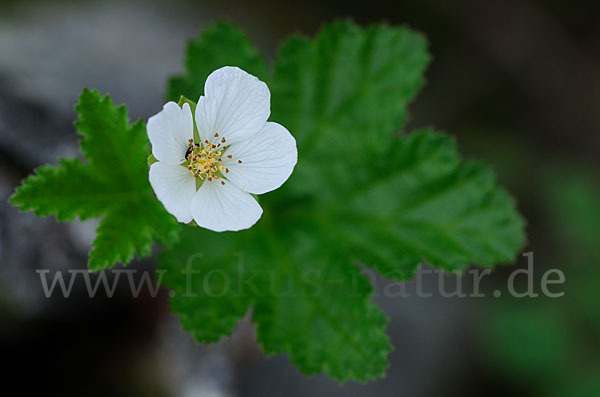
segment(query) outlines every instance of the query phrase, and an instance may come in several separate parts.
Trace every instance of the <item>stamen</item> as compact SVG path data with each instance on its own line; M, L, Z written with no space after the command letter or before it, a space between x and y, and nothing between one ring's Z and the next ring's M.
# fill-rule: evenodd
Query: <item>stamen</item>
M223 178L221 172L229 173L229 169L219 163L223 161L222 156L227 147L221 144L226 142L225 137L221 137L220 143L214 144L205 139L204 144L193 143L193 140L189 140L189 145L185 157L189 162L188 168L195 178L206 179L210 181ZM219 137L219 133L215 133L215 137ZM231 155L226 156L231 159ZM226 183L221 181L223 185Z

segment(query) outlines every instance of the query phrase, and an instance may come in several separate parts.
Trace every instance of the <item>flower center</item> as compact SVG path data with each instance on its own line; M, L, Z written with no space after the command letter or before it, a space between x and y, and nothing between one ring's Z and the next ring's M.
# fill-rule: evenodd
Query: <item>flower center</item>
M195 143L190 138L185 157L189 163L187 167L194 176L202 181L206 180L210 181L221 178L224 175L221 173L229 173L229 169L220 163L223 161L222 156L227 149L226 140L223 136L219 143L214 144L206 140L202 144ZM218 138L219 134L215 132L215 137ZM226 183L221 181L223 185Z

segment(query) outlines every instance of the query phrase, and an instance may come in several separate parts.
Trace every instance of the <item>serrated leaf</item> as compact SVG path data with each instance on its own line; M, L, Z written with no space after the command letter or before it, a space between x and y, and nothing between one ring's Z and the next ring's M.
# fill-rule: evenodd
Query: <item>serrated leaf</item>
M267 353L287 353L300 370L308 375L323 372L341 381L374 379L384 374L391 345L384 333L386 318L370 301L372 287L355 266L357 260L377 268L389 278L403 279L411 276L422 259L447 270L461 268L473 261L487 266L512 259L523 242L522 223L509 197L496 186L492 173L481 165L462 161L453 142L444 135L429 131L395 137L407 118L406 105L423 83L423 72L429 58L424 38L408 29L379 25L363 29L350 22L338 22L324 28L314 41L297 35L283 44L276 61L273 78L267 80L272 92L272 120L284 124L297 139L299 160L291 179L279 190L260 197L265 214L255 227L245 232L218 234L193 230L184 232L184 240L161 256L161 266L172 274L164 280L176 292L171 305L186 327L199 341L214 341L231 332L237 319L253 306L253 319L257 326L257 338ZM210 252L213 246L218 253L206 254L198 269L204 272L219 269L231 274L231 279L244 279L241 270L232 267L232 253L244 252L243 272L254 272L252 295L243 297L230 292L217 300L202 294L188 301L179 298L186 283L177 271L195 252ZM194 75L189 72L185 84L171 86L173 97L202 87L207 71ZM225 50L222 55L230 64L242 66L249 60L245 55ZM196 45L208 52L221 47L203 35ZM203 67L209 72L222 65L206 58ZM238 45L226 44L226 49L248 45L241 34ZM208 286L196 281L196 289ZM219 313L226 317L220 324Z
M335 199L373 175L370 166L381 161L377 158L387 150L391 138L407 120L406 104L414 97L424 81L423 73L429 61L425 38L410 29L379 24L363 29L350 22L343 21L327 25L314 41L297 35L282 45L276 60L273 80L270 85L272 92L272 118L286 126L294 135L300 148L298 166L285 188L296 191L310 190L317 184L320 189L318 199Z
M170 249L166 250L159 256L160 270L164 271L163 282L172 289L170 302L172 311L178 314L184 329L191 333L197 341L207 343L215 342L232 332L238 321L252 305L254 297L252 292L244 284L247 277L252 281L252 270L244 266L243 259L244 240L239 238L249 232L229 233L220 238L213 232L193 226L183 226L180 241Z
M36 216L47 216L54 214L59 221L75 220L78 216L81 220L102 216L88 264L91 270L100 270L119 262L126 264L136 255L140 257L149 256L154 240L172 244L177 238L178 226L173 217L167 213L155 198L149 185L146 161L149 151L144 124L140 121L130 126L125 108L115 106L108 96L102 97L98 92L85 89L82 93L76 109L80 117L76 124L79 134L83 136L80 147L90 163L86 164L77 159L60 159L58 166L43 166L37 169L33 175L24 180L11 198L11 202L23 211L32 210Z
M13 205L19 206L22 211L34 210L34 216L47 216L54 215L58 221L74 220L78 216L82 221L102 215L102 208L111 204L115 197L107 194L102 194L102 184L97 175L91 171L90 167L84 164L78 159L63 159L59 160L59 166L44 165L36 169L33 175L24 180L10 200Z
M277 58L272 86L273 117L284 124L295 134L299 149L298 165L289 181L277 195L281 196L280 205L289 207L290 195L304 205L308 200L318 209L310 207L304 216L314 215L329 220L326 224L357 253L356 259L375 265L386 277L400 279L410 278L422 260L447 270L461 269L472 263L488 266L511 261L524 242L523 223L506 193L496 187L493 174L480 164L462 162L453 142L446 136L429 131L394 139L394 134L406 119L406 105L423 83L423 71L429 59L424 38L408 29L378 25L363 29L349 22L339 22L326 27L314 41L297 36L284 44Z
M167 99L177 102L182 95L195 101L203 94L205 80L212 71L224 66L237 66L249 73L260 78L264 78L266 69L264 59L261 55L251 44L245 34L231 24L224 22L220 22L212 25L202 32L200 36L187 45L185 60L185 75L172 77L169 81Z
M387 318L370 300L372 287L366 277L340 253L324 247L313 239L303 225L296 223L294 235L288 230L275 230L275 225L264 223L252 230L224 235L186 226L181 235L181 241L159 257L160 271L165 271L163 282L172 289L171 309L178 314L183 325L199 342L215 342L232 332L239 319L253 306L253 320L257 325L257 337L266 354L287 353L302 373L309 375L325 372L339 381L356 380L365 381L382 376L388 365L387 356L391 348L385 329Z
M353 194L345 197L331 210L337 213L339 233L357 250L358 259L378 268L385 277L399 279L411 278L419 263L423 261L449 271L460 270L472 263L487 267L512 261L523 244L524 239L522 219L515 210L513 201L504 190L496 186L494 175L486 166L473 162L465 162L460 158L453 140L447 136L430 130L424 130L398 139L394 142L383 166L377 169L371 179L358 186Z
M266 353L287 353L302 373L311 375L323 372L342 383L349 380L364 381L372 380L383 376L388 365L387 357L392 349L385 330L388 320L381 310L371 302L372 286L368 280L348 258L345 252L338 251L335 238L326 241L325 236L315 239L313 224L301 221L290 225L281 224L277 226L263 223L265 237L260 239L267 253L262 261L265 278L259 286L260 294L257 298L253 317L257 327L257 338Z

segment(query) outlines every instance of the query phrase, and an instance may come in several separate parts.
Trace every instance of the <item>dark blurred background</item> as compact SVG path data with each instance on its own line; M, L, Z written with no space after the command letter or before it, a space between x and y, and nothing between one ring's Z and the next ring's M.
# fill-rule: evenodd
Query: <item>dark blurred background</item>
M600 3L583 0L354 1L334 2L310 0L291 2L226 0L221 2L187 1L0 1L0 356L3 362L1 395L119 396L339 396L600 396ZM527 221L528 243L524 251L534 251L536 286L545 270L558 267L567 275L563 298L495 298L491 291L505 292L509 272L526 266L526 257L518 257L516 265L497 268L484 284L488 298L445 298L438 293L429 298L376 298L391 319L388 330L395 347L386 378L364 385L351 383L341 386L322 375L308 379L297 372L284 355L265 359L255 341L252 326L247 318L231 338L209 347L195 345L168 310L166 291L154 298L145 292L134 300L126 283L120 283L114 296L89 298L82 278L75 282L71 297L45 297L36 269L61 270L84 269L96 222L58 224L52 219L20 214L6 202L20 180L42 163L55 163L58 157L78 155L73 106L83 86L110 93L116 103L126 103L132 118L146 118L162 107L167 76L181 72L185 43L214 20L226 18L246 30L255 44L272 60L278 44L290 33L315 34L321 25L338 17L350 17L362 24L381 21L410 26L427 34L433 56L425 87L412 106L411 128L430 124L455 136L463 155L485 161L496 169L500 182L510 189ZM152 270L152 260L130 264L132 269ZM425 285L436 286L437 275L423 275ZM386 282L376 278L378 291ZM459 276L448 275L449 285Z

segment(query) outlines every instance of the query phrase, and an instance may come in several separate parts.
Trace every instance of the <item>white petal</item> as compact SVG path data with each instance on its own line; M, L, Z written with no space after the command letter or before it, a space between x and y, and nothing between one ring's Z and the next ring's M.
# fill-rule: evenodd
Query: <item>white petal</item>
M278 188L289 178L297 161L297 154L296 141L286 128L277 123L267 122L259 132L250 138L230 146L223 157L223 165L228 168L230 172L225 174L226 178L243 190L256 194L262 194ZM228 156L233 156L230 160Z
M152 145L152 153L157 160L173 165L180 164L185 160L185 154L189 144L188 140L193 138L193 121L190 107L186 102L181 109L175 102L168 102L159 113L149 118L147 125L147 131L149 139Z
M225 231L236 231L249 228L255 224L262 215L262 209L255 199L248 193L241 190L231 183L227 182L223 186L220 180L213 180L204 182L193 198L192 203L192 214L194 219L199 226L218 232Z
M150 183L156 195L168 212L175 216L178 221L186 224L192 220L191 208L191 204L193 197L196 192L196 180L189 170L183 166L166 164L162 162L155 162L150 168L149 177Z
M208 140L214 143L225 137L227 145L237 142L259 131L264 125L270 114L270 93L266 84L255 77L236 67L223 67L210 74L205 84L205 95L199 98L195 114L196 123L200 137L202 141ZM219 133L219 138L215 137L215 133Z

